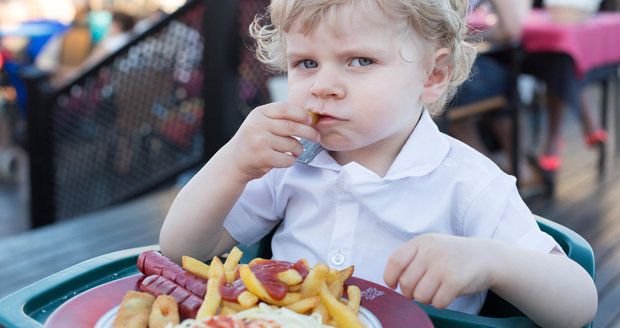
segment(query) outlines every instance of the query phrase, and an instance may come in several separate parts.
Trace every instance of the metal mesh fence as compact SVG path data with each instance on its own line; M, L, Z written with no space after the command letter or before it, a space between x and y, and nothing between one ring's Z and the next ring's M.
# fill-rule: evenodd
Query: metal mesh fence
M51 140L55 199L55 217L60 218L70 217L100 208L133 195L200 160L204 143L202 129L204 99L202 95L204 72L202 65L204 38L201 31L204 5L198 4L157 31L120 54L108 65L102 67L57 97L50 111Z
M204 22L207 1L191 1L190 5L153 29L105 62L56 95L48 107L49 149L52 167L53 220L72 217L114 204L145 192L164 181L203 161L205 156L206 135L204 123L205 106L210 99L205 99L204 80L214 76L207 75L204 58L206 32ZM271 74L253 56L252 41L248 35L248 26L255 15L262 12L267 4L266 0L238 1L236 17L239 47L237 77L239 116L246 115L252 108L271 101L266 82Z

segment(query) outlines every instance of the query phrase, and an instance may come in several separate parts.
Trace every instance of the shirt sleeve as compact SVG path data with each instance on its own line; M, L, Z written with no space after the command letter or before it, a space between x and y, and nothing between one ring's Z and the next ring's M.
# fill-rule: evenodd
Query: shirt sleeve
M276 214L275 207L275 195L274 190L275 170L273 170L261 178L249 182L240 197L227 216L224 222L224 227L236 241L242 244L249 246L257 242L270 232L280 221Z
M489 183L473 200L469 205L463 217L463 232L464 236L487 238L498 240L527 249L548 253L555 249L563 253L563 251L557 242L548 234L540 230L533 215L521 198L517 190L514 177L501 174Z

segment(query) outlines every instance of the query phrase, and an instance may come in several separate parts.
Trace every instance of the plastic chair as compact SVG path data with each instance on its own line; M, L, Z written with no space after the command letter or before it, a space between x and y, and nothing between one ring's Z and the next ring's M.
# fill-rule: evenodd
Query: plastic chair
M435 308L428 305L419 304L429 315L436 328L449 327L492 327L513 328L538 327L534 322L509 303L490 291L480 315L473 315L455 311ZM547 233L557 241L569 258L581 265L593 278L595 274L595 266L594 255L591 247L585 239L575 232L557 223L539 216L535 216L540 229ZM271 258L271 251L270 244L274 231L253 246L241 248L245 254L242 260L246 262L255 257Z
M448 310L439 310L427 305L421 305L431 318L435 327L538 327L533 321L526 317L518 310L514 306L490 292L481 312L486 312L486 315L474 315ZM595 268L594 255L591 247L585 239L575 232L557 223L541 217L536 216L537 222L541 230L547 233L555 239L567 255L570 258L579 264L594 278L595 273ZM487 310L489 308L493 309L491 311ZM590 327L590 324L585 327Z

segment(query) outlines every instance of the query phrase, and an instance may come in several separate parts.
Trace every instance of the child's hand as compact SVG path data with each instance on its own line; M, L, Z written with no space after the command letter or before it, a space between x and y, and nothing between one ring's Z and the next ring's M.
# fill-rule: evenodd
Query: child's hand
M430 304L438 308L446 308L457 296L474 293L489 289L493 280L491 272L493 260L490 250L493 248L492 241L437 234L423 234L405 243L390 256L385 268L384 279L387 285L394 289L399 283L402 293L407 297L412 298L424 304Z
M232 159L230 164L236 166L237 171L245 182L261 177L272 169L292 166L296 158L302 154L303 148L301 144L294 136L319 142L319 134L311 125L313 120L311 116L306 110L288 103L271 103L256 108L247 117L231 141L227 146Z

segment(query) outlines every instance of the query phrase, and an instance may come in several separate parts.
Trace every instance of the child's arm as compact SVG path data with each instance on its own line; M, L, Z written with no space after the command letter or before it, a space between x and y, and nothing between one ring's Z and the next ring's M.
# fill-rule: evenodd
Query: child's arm
M160 245L163 254L178 262L183 254L202 259L206 259L229 250L236 242L223 227L224 219L237 201L249 181L259 178L274 168L288 167L294 164L295 158L301 154L303 149L299 141L291 136L295 136L318 141L318 134L311 126L312 119L309 113L298 107L285 103L272 103L253 110L230 141L216 153L179 193L171 206L160 233Z
M584 269L564 255L532 251L514 246L500 241L435 234L426 234L404 243L390 258L386 266L384 278L387 285L394 289L398 283L404 295L439 308L446 308L457 296L479 292L489 289L516 306L538 324L544 327L580 327L593 320L597 307L597 293L592 279Z

